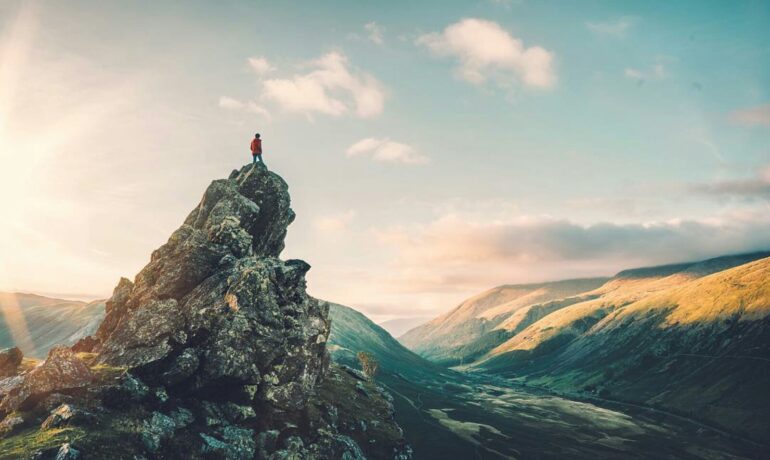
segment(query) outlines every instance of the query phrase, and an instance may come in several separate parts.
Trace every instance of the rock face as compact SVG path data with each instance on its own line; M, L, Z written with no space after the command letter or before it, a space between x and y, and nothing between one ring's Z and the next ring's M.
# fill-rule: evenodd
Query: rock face
M282 249L287 227L295 218L290 206L287 184L278 176L261 169L248 167L226 179L212 182L199 205L164 245L153 253L151 261L136 277L136 283L122 279L107 305L107 316L96 334L98 361L107 365L128 367L149 383L166 386L176 394L188 395L221 392L225 388L241 392L247 386L259 386L253 402L283 410L296 410L303 407L326 364L325 345L329 332L328 307L305 293L305 273L311 268L304 262L296 260L282 261L277 258Z
M91 383L93 376L88 366L78 358L67 347L59 346L50 350L48 357L44 363L27 373L18 385L11 388L0 403L0 411L8 413L21 408L26 404L31 404L54 392L60 392L66 390L72 390L86 387Z
M95 418L93 415L69 404L62 404L51 412L50 414L41 425L41 429L45 430L57 428L70 424L81 423L87 423Z
M410 458L410 451L389 411L379 411L382 436L359 437L360 445L333 421L346 406L340 400L355 392L353 385L337 385L337 392L318 392L325 375L330 371L326 347L330 326L327 304L306 295L305 275L311 266L301 260L279 260L288 226L294 219L286 182L260 165L233 172L228 179L214 181L180 228L155 252L133 282L122 278L106 305L106 315L97 332L72 346L78 355L64 347L53 350L44 364L13 381L6 379L10 389L0 405L0 411L31 410L47 429L61 425L76 430L79 423L92 425L90 431L70 446L88 459L108 454L112 458L206 458L246 459L259 458ZM89 364L98 375L82 395L44 386L39 377L44 375L71 389L92 381ZM42 405L26 407L56 392L67 393L67 404L43 412ZM374 407L388 406L381 394L366 402ZM125 428L127 433L107 432L93 427ZM49 446L39 451L44 457L61 446ZM44 404L49 407L64 398L60 397ZM120 438L120 446L105 446ZM80 418L77 413L95 415Z
M0 351L0 378L10 376L15 374L17 369L23 358L23 354L17 346Z

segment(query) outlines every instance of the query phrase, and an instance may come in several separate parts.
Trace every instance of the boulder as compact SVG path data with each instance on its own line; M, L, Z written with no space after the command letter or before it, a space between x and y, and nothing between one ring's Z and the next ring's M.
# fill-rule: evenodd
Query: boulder
M0 401L13 390L20 386L24 380L24 376L20 375L16 375L0 379Z
M200 401L200 411L203 415L203 419L206 425L211 426L221 426L229 424L234 424L246 422L252 422L256 420L257 414L254 408L248 405L240 405L230 401L217 403L209 401Z
M150 394L150 388L143 381L131 374L125 374L119 381L117 385L110 386L102 389L101 394L102 403L107 407L116 408L128 407L137 403L144 401Z
M54 460L76 460L81 458L80 451L71 446L72 445L68 443L66 443L61 446L56 455Z
M17 430L24 425L25 421L23 417L15 414L12 414L5 417L0 423L0 438L5 437Z
M94 420L95 416L89 412L81 409L71 404L62 404L51 412L41 425L41 430L46 430L60 427L72 424L83 424L88 423Z
M267 460L273 452L275 452L280 434L279 430L267 430L258 434L256 438L257 458L260 460Z
M77 460L82 458L79 449L74 448L70 443L65 443L58 447L54 447L38 451L30 457L33 460Z
M109 357L110 364L116 366L125 366L134 368L157 361L169 355L173 348L174 343L184 339L180 326L182 321L178 314L178 305L175 299L153 300L131 312L112 334L111 340L102 348L101 358Z
M51 393L86 387L92 382L93 375L88 366L73 353L68 347L58 346L51 349L45 362L24 375L21 384L12 389L4 398L0 404L0 410L7 413L23 407L27 402L41 399Z
M274 452L269 456L269 460L301 460L309 457L309 454L301 438L296 436L293 436L286 439L283 444L283 448Z
M151 417L143 422L140 437L143 444L149 451L154 452L159 449L163 440L171 436L177 427L176 422L170 417L159 412L154 412Z
M18 347L13 347L0 350L0 378L5 377L12 376L17 373L17 369L23 358L23 354Z
M347 436L341 435L332 435L322 438L322 440L311 447L311 457L320 458L337 458L347 460L366 460L366 457L359 446L354 440Z
M188 426L194 422L195 418L191 411L182 407L180 407L173 411L169 414L170 418L175 422L176 427L183 428Z
M187 348L176 357L167 370L163 373L162 378L163 382L168 385L174 385L182 382L192 376L198 368L200 361L194 348Z
M202 450L205 455L216 455L229 460L250 460L254 458L256 449L256 443L253 430L231 426L225 426L219 430L214 436L201 433L200 436L204 443Z

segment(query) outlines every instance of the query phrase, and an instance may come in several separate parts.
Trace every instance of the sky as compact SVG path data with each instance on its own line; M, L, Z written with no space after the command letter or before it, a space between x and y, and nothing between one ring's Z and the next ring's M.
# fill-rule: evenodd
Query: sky
M355 307L376 320L437 315L475 293L500 284L607 275L629 267L684 261L770 248L770 3L763 1L652 1L648 2L499 0L402 2L334 1L329 2L189 1L1 1L0 12L0 288L89 299L108 296L121 276L132 278L197 203L209 182L250 161L248 146L255 131L262 134L266 164L288 181L297 218L290 228L283 257L309 261L308 288L314 296Z

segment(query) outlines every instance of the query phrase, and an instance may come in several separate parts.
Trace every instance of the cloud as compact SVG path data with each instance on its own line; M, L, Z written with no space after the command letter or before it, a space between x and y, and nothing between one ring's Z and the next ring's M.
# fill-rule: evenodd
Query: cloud
M656 63L648 69L644 70L633 68L628 68L624 69L624 75L628 78L636 81L640 85L649 80L662 80L666 78L667 74L665 67L662 63Z
M258 76L262 76L266 74L275 70L275 68L270 64L268 60L263 57L250 57L247 61L252 71Z
M325 233L338 233L347 229L355 217L355 213L353 210L349 210L342 213L319 217L314 222L314 227L318 230Z
M239 111L243 111L260 116L268 120L272 119L270 112L265 108L253 101L249 101L245 102L237 99L226 96L220 96L218 103L219 107L226 110Z
M224 109L231 110L240 110L244 108L244 103L236 99L230 97L224 96L220 96L218 103L219 107Z
M375 21L371 21L363 25L364 35L354 32L347 34L347 39L355 41L369 41L378 45L384 45L384 28Z
M269 120L272 118L270 112L265 108L253 101L249 101L246 105L246 111L254 114L259 115Z
M369 40L376 44L380 45L384 44L384 40L383 35L384 29L379 25L375 21L364 24L364 28L368 34L367 36Z
M371 157L374 161L381 162L412 164L424 164L429 162L429 158L418 153L412 146L398 142L393 141L387 138L365 138L351 145L346 151L347 157L366 156Z
M339 52L331 52L307 64L313 70L284 79L270 79L263 82L261 97L276 104L285 111L304 114L310 118L315 112L336 117L351 113L360 118L368 118L381 114L384 108L385 92L381 83L371 75L353 68L345 55Z
M729 119L734 123L747 126L770 126L770 104L766 104L746 109L733 111L729 115Z
M586 225L545 216L516 216L504 221L473 221L462 215L449 214L423 225L391 228L374 232L378 242L394 250L393 269L401 289L416 292L446 289L481 289L495 284L608 274L626 268L701 259L725 254L746 252L770 248L770 214L767 209L756 209L703 220L675 220L660 222L621 224L602 222Z
M756 199L770 199L770 165L766 165L757 172L753 177L735 180L727 180L710 183L696 184L691 188L696 192L716 196L742 198L751 200Z
M620 38L624 37L634 23L634 19L629 17L622 17L614 21L596 22L586 22L585 24L588 29L596 35Z
M520 5L524 3L524 0L490 0L490 4L501 7L506 9L510 9L512 5Z
M497 23L487 20L468 18L447 26L441 33L431 33L419 36L415 43L426 48L436 56L446 56L455 58L458 62L456 72L459 78L478 85L483 84L488 80L492 80L502 87L508 87L512 82L519 81L526 86L544 89L553 87L557 80L553 62L554 58L551 52L540 46L525 47L520 39L514 37Z

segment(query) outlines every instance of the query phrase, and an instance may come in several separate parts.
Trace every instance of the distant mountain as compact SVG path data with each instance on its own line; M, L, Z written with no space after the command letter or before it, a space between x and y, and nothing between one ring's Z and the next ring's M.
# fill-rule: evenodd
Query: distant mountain
M451 311L421 326L415 328L398 338L401 342L414 352L434 362L446 365L468 363L505 341L512 336L517 324L552 308L554 301L565 299L596 289L606 282L608 278L590 278L531 284L499 286L467 299ZM518 323L500 326L519 317Z
M104 301L84 302L51 298L33 294L0 292L0 344L0 349L18 345L26 356L44 358L53 346L59 344L71 345L81 338L94 332L104 315Z
M583 401L572 401L486 373L459 373L433 365L403 347L386 332L363 315L349 308L332 304L330 309L331 331L328 347L334 360L358 368L354 355L356 350L371 352L381 361L382 369L375 381L392 393L396 420L403 429L407 440L414 449L414 458L424 460L534 458L550 459L643 458L755 458L756 449L764 449L739 439L727 441L724 435L692 421L678 419L673 423L666 423L667 414L640 410L635 415L619 412L617 403L612 407L598 407Z
M419 316L421 317L399 318L390 320L379 323L379 326L386 330L392 337L398 338L406 332L427 322L432 318L428 316Z
M751 254L727 256L691 263L642 268L622 271L598 289L586 294L581 301L572 303L554 311L528 326L504 343L491 350L482 360L487 361L492 357L516 350L531 350L535 352L543 346L550 347L556 342L564 341L568 336L576 336L587 330L611 312L654 294L684 285L693 280L770 256L770 253L761 252Z
M536 385L567 392L582 391L602 397L656 406L693 416L760 438L770 436L770 419L758 416L770 410L770 311L770 253L758 253L717 258L701 262L623 271L596 292L599 296L555 311L532 324L482 357L473 367Z

